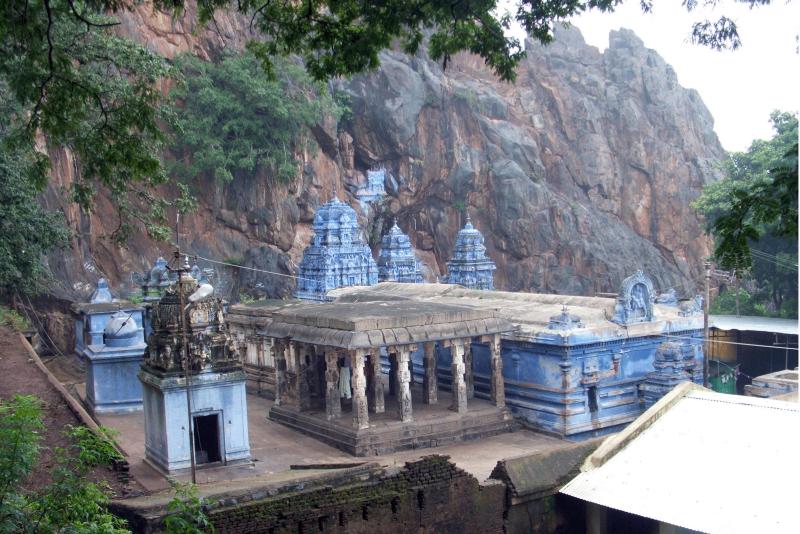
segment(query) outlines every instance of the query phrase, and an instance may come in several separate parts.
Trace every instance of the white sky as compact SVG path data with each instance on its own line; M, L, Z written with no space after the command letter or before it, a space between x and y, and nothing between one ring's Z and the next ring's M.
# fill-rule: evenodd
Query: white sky
M773 4L752 9L729 0L722 0L716 9L696 9L689 14L678 0L655 0L652 14L643 14L637 0L626 0L613 14L591 12L572 19L572 24L579 28L588 43L602 50L607 48L609 31L622 27L631 29L642 39L647 47L656 50L675 70L681 85L698 91L715 120L715 130L724 148L733 151L744 151L755 138L767 139L773 135L768 116L773 109L797 112L800 105L800 58L797 52L797 36L800 31L800 1L773 0ZM689 40L692 24L705 18L715 21L722 13L737 22L742 45L738 50L717 52L701 46L692 45Z

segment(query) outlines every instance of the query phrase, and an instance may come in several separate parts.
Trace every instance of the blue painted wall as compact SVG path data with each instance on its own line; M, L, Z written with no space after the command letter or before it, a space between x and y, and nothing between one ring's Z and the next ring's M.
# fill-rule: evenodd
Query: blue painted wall
M585 439L617 431L644 412L645 406L643 396L639 388L655 370L653 364L658 347L669 338L660 335L600 340L587 343L562 345L502 340L502 354L506 402L516 417L532 428L574 440ZM473 342L472 347L475 397L489 399L491 371L488 345ZM437 369L439 385L449 390L451 382L451 362L450 349L437 346ZM680 342L691 345L697 356L697 360L702 366L702 329L671 333L681 337ZM412 354L415 382L421 383L423 375L422 350ZM593 395L597 402L589 402ZM588 334L583 339L592 339Z

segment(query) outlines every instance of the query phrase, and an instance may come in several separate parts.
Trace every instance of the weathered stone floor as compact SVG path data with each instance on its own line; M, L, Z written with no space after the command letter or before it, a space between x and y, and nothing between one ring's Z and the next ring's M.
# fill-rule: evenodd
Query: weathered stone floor
M384 456L357 458L268 419L267 414L272 404L270 400L254 395L248 395L248 419L253 467L242 467L203 469L197 470L197 480L200 484L230 480L238 480L286 472L293 465L352 463L367 461L402 466L404 462L432 454L446 454L460 467L480 480L487 479L498 460L524 454L550 450L565 446L568 442L526 430L503 434L475 441L465 442L439 447L400 452ZM157 491L169 487L166 478L144 462L144 429L142 413L127 415L99 415L99 423L119 431L118 441L129 457L131 473L148 491ZM180 475L177 480L189 480L189 475Z

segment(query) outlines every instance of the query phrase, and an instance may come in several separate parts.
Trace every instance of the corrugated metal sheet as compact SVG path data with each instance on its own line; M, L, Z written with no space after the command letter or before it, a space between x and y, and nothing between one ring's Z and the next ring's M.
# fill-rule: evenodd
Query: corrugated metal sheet
M796 459L800 439L800 406L791 403L708 392L690 392L673 406L649 427L601 466L580 474L563 488L561 492L587 501L702 532L737 533L800 532L800 514L797 509L797 482L800 478L800 462Z
M776 333L790 335L798 335L798 321L795 319L788 319L745 316L741 317L722 315L709 315L709 326L721 330L731 330L765 332Z

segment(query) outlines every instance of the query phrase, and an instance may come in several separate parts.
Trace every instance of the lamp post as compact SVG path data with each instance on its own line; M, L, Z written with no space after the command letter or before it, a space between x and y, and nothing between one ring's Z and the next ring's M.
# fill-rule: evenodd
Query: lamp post
M711 268L711 262L706 260L704 264L705 269L704 286L704 358L703 381L704 387L709 387L709 356L710 350L709 327L710 290Z

